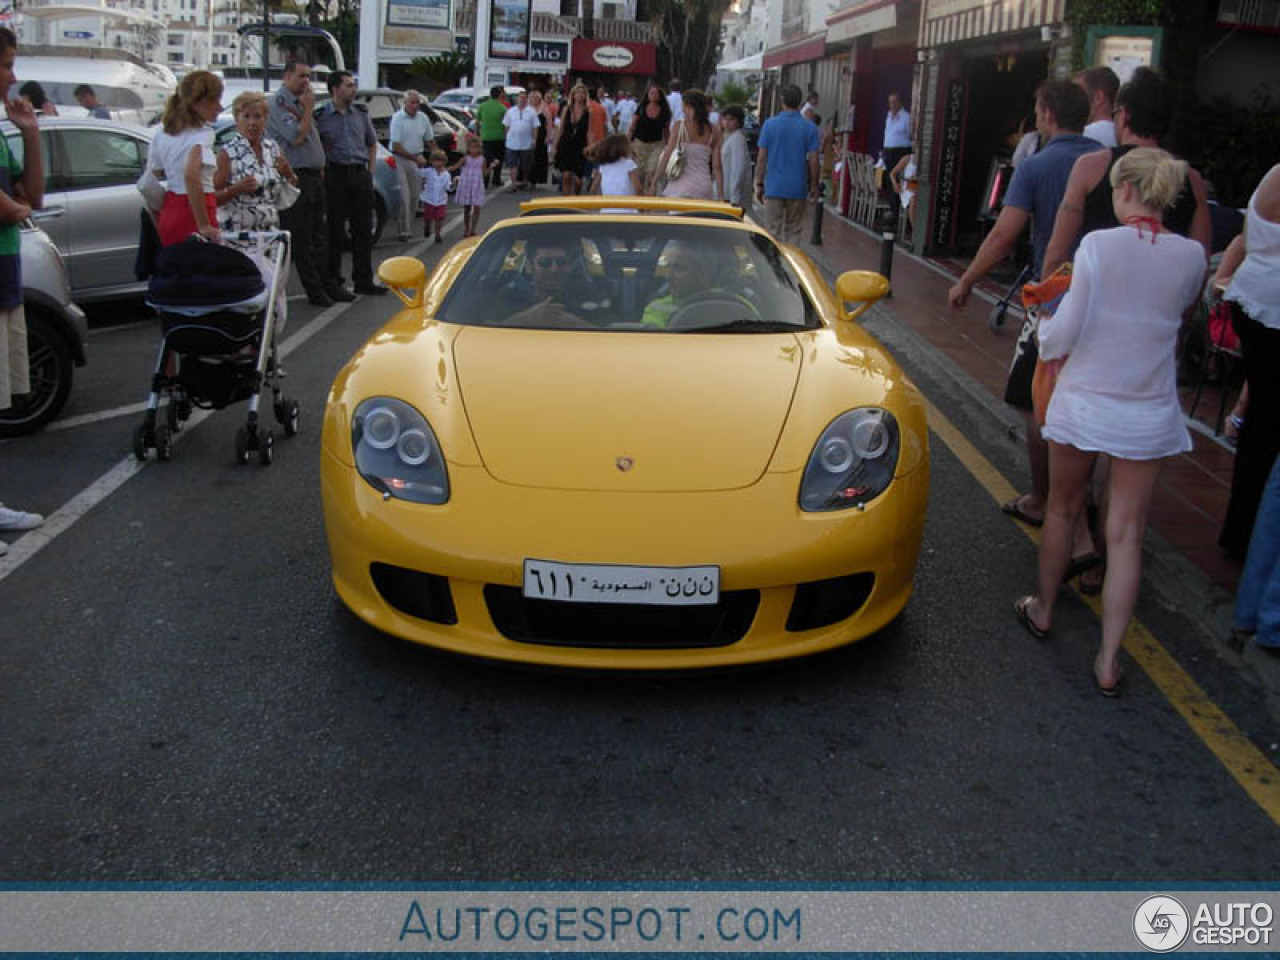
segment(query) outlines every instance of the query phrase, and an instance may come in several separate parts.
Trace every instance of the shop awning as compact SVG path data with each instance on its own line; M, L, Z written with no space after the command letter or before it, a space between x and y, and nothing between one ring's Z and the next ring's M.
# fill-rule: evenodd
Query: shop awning
M726 63L720 64L715 68L719 71L752 73L750 72L760 72L763 68L763 53L756 54Z
M861 36L896 27L898 0L867 0L833 12L827 19L826 43L830 44L846 42Z
M650 76L656 74L656 46L652 44L622 41L589 40L580 37L573 39L571 64L574 71L612 73Z
M824 30L763 51L763 69L771 69L787 65L819 59L825 55L826 34Z

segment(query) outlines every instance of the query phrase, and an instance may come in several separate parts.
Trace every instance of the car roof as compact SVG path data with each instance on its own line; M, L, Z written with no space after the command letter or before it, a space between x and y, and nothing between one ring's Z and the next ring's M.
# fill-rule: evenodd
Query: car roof
M42 129L77 128L94 128L110 130L125 130L146 139L151 139L160 126L156 125L148 127L123 121L85 117L40 116L38 126ZM17 129L9 120L0 120L0 127L6 135Z

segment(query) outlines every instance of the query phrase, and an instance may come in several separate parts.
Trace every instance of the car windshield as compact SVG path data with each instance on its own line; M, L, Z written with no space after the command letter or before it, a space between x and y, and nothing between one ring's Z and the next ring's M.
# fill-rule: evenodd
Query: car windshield
M679 217L627 219L625 215L594 223L530 221L494 231L487 236L466 263L437 312L438 320L456 324L519 328L739 334L783 332L819 326L816 312L773 241L759 232L679 221Z

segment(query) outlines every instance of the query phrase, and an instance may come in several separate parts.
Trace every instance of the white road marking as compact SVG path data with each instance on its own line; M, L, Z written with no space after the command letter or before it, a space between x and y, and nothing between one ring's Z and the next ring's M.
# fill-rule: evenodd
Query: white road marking
M95 506L103 501L140 472L152 461L139 462L132 454L122 460L65 504L47 517L41 526L26 533L10 544L9 552L0 559L0 581L4 580L44 548L69 529ZM337 303L323 311L281 343L280 348L281 359L286 357L348 310L357 301ZM64 420L50 425L45 429L62 429L145 410L145 402ZM188 421L184 430L173 437L175 444L215 411L199 410ZM429 244L425 239L397 255L418 256ZM450 232L462 223L460 214L449 219L442 228L442 232Z

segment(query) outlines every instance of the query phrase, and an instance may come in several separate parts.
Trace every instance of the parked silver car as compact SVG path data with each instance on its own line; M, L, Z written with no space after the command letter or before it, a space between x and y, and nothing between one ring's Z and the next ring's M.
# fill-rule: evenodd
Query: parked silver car
M41 117L40 126L45 172L44 209L33 212L33 220L48 234L64 257L73 300L79 303L139 294L146 288L133 274L140 233L142 201L135 185L144 167L154 129L92 118ZM22 156L22 139L7 121L0 126L16 156Z
M36 431L57 416L70 394L75 368L87 363L87 326L84 312L72 302L63 258L50 238L29 220L22 225L20 254L27 329L31 393L14 397L12 406L0 412L0 437L12 437Z

